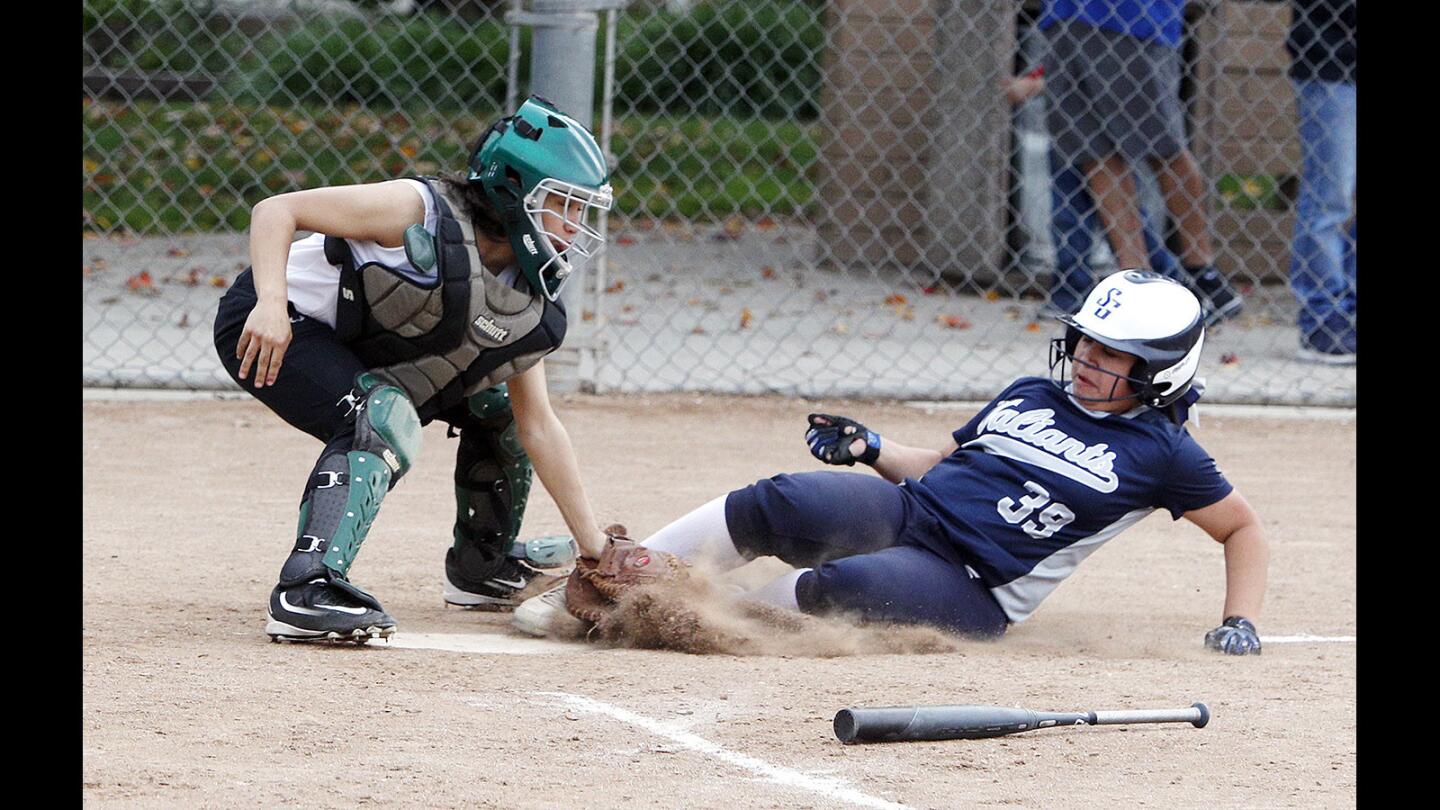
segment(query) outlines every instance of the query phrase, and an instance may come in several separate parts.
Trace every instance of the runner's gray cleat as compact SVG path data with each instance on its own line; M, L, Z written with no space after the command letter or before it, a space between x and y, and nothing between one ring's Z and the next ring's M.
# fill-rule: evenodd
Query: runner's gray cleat
M395 631L396 622L372 596L345 580L331 580L322 577L294 586L277 585L270 596L266 632L273 641L331 641L365 643L374 638L388 639Z
M555 587L537 596L527 599L516 608L512 620L512 625L517 629L532 636L543 637L549 634L552 622L557 616L568 615L566 600L566 586L563 582Z

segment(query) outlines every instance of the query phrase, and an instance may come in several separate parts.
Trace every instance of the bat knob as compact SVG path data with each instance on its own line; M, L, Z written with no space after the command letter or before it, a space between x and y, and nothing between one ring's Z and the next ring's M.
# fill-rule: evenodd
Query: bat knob
M1199 710L1199 714L1198 718L1192 721L1195 728L1204 728L1208 723L1210 719L1210 713L1207 707L1203 703L1197 702L1191 706Z

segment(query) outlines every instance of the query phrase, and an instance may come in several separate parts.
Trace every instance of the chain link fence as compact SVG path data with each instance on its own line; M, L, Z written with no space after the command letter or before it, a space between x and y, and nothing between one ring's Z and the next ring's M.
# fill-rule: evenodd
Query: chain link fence
M1354 351L1353 86L1340 101L1289 77L1290 2L1187 2L1174 48L1147 47L1119 32L1060 41L1085 26L1045 22L1045 3L1015 0L636 0L602 21L600 38L614 25L614 93L605 93L604 46L597 50L595 99L604 99L613 172L617 195L603 267L589 274L575 321L584 339L555 358L581 388L606 392L668 391L987 399L1018 374L1044 374L1054 311L1074 309L1093 280L1118 267L1140 264L1199 284L1186 266L1213 266L1208 291L1231 293L1243 308L1210 330L1202 369L1212 401L1355 405L1355 367L1328 363ZM480 129L504 113L509 91L528 92L529 31L508 26L509 0L388 1L84 0L84 383L92 386L233 388L210 347L217 298L247 264L250 207L276 192L459 169ZM1147 130L1167 104L1176 107L1183 160L1146 138L1131 161L1088 158L1073 140ZM1080 103L1106 89L1068 84L1085 67L1105 77L1123 113L1100 117L1103 102ZM1316 136L1318 116L1341 114L1349 98L1349 143Z

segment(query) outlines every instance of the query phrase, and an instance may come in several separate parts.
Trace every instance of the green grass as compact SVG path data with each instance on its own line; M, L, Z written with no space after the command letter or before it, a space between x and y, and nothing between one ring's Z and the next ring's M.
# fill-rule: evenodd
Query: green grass
M464 114L377 112L357 107L307 109L225 104L144 102L122 103L85 99L83 107L83 229L102 232L127 231L139 234L242 230L248 226L251 206L269 195L316 186L376 181L406 174L439 172L462 168L479 127L501 114L497 111L471 111ZM617 190L616 210L621 216L718 220L735 214L785 216L798 214L813 197L813 182L807 176L819 153L809 125L795 122L656 114L616 117L612 150L621 160L612 180Z
M1222 201L1226 206L1240 210L1264 210L1283 211L1288 209L1290 203L1281 189L1281 178L1271 175L1254 175L1226 174L1220 176L1216 183L1216 191Z

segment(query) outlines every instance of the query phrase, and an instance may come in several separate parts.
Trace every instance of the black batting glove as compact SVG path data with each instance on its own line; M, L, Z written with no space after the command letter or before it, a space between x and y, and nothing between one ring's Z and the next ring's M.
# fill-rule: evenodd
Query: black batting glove
M1211 649L1232 655L1261 654L1261 643L1255 626L1248 619L1237 616L1226 617L1221 626L1209 631L1205 637L1205 645Z
M871 466L878 460L881 444L880 435L869 430L859 423L846 417L812 413L808 415L809 427L806 433L806 440L813 456L826 464L852 466L857 460ZM850 447L856 438L865 440L865 449L858 456L851 453Z

